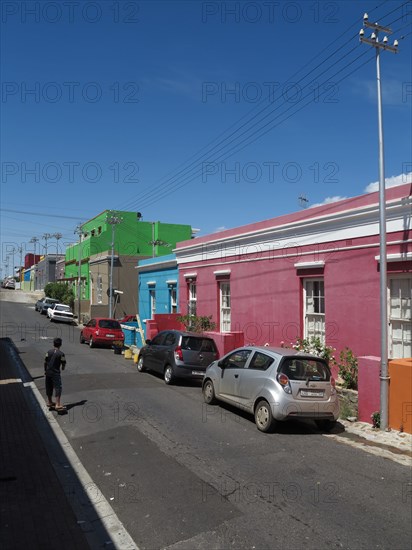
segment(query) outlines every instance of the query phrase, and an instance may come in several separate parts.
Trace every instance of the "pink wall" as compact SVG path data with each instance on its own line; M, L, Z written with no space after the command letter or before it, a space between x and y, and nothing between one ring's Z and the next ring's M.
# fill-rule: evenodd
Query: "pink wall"
M379 378L380 370L380 357L368 356L358 357L358 420L365 422L372 423L371 418L371 414L380 410L380 382Z
M379 242L377 235L332 243L333 252L321 253L322 247L300 246L295 256L263 259L259 261L245 261L259 257L259 253L235 256L227 258L217 253L205 257L205 262L186 263L183 270L179 265L180 311L187 311L187 282L183 273L195 272L197 288L197 315L212 316L219 327L219 279L213 272L219 269L230 269L231 313L231 331L244 333L244 342L260 345L268 344L278 346L283 342L287 346L304 336L303 317L303 285L305 279L320 277L324 279L325 293L325 313L326 343L336 349L337 358L341 350L348 346L356 356L369 355L380 356L379 323L379 296L380 292L379 263L375 258L380 248L367 246ZM397 263L388 263L388 274L412 269L411 260ZM324 267L298 270L294 264L303 261L324 260ZM406 239L409 235L392 233L390 241ZM389 245L388 254L400 252L400 245ZM331 248L331 244L324 244L323 249ZM349 246L353 248L345 250Z

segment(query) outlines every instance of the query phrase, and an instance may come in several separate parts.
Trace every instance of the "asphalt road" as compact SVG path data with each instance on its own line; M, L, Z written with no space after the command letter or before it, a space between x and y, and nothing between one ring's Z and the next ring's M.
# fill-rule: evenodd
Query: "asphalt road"
M0 307L1 336L12 338L19 350L21 358L44 396L43 357L56 335L61 336L68 364L63 374L63 402L70 405L69 414L56 418L95 484L85 489L95 503L103 493L138 546L143 549L294 549L411 549L412 508L411 473L409 468L349 446L320 433L310 421L285 424L276 434L263 434L257 431L252 418L228 407L206 406L203 402L199 384L166 386L161 378L149 373L138 373L133 363L107 349L92 349L79 343L79 328L50 322L35 311L33 305L1 301Z

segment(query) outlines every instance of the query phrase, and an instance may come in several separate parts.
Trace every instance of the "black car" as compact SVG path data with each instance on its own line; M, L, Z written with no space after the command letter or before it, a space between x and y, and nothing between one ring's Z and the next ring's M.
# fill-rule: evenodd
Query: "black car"
M215 343L212 338L195 333L172 330L160 331L152 340L147 340L145 346L140 349L137 365L137 369L140 373L145 370L150 370L162 374L166 384L171 384L177 379L198 379L202 380L207 366L220 357Z

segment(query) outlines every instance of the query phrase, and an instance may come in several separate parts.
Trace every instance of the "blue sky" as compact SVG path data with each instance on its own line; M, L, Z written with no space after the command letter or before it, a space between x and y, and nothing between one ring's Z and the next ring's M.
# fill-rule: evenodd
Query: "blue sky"
M381 52L383 94L386 178L393 184L412 180L403 174L412 172L411 114L412 102L412 2L372 1L229 2L107 1L91 2L28 2L4 1L1 5L1 220L2 268L8 252L21 245L26 253L34 250L30 238L48 233L63 233L60 245L75 241L74 227L106 209L141 211L144 220L189 224L206 234L299 210L299 196L305 196L309 205L362 194L378 179L378 156L375 49L358 42L364 14L395 31L389 40L399 39L399 53Z

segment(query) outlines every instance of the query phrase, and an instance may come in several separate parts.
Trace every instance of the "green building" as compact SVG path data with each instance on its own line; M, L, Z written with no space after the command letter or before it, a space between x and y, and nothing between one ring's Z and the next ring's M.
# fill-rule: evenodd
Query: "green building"
M138 260L170 254L178 242L190 239L193 235L191 226L185 225L142 221L140 213L106 210L85 223L79 229L80 241L66 248L64 280L72 283L76 299L75 309L81 320L92 317L108 316L110 312L109 298L110 290L110 274L112 271L112 316L118 318L128 314L138 314L138 286L136 266ZM78 291L79 271L80 273L80 293ZM114 245L112 256L112 241Z

